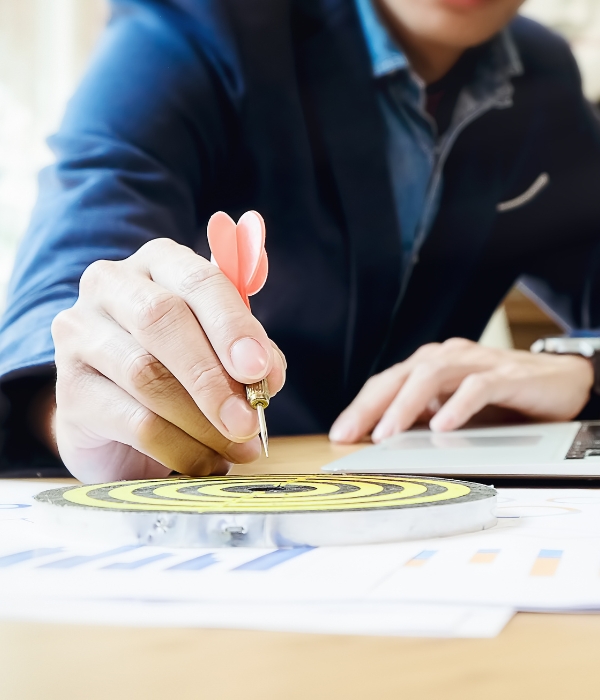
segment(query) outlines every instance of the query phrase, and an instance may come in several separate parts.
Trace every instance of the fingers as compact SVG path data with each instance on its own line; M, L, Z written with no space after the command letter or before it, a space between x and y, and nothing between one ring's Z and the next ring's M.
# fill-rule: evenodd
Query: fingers
M463 378L468 371L464 366L446 365L439 361L431 361L416 367L409 375L400 390L390 403L374 431L372 437L374 442L378 442L392 435L410 428L417 420L435 401L441 394L452 391Z
M359 441L369 434L378 423L394 398L401 389L412 371L421 363L426 361L437 353L440 346L437 342L423 346L404 362L400 363L369 379L352 403L342 413L334 423L328 435L333 442L350 443Z
M487 406L492 405L516 411L533 418L546 421L571 420L582 410L588 400L593 382L593 372L591 364L587 359L574 356L540 355L517 351L508 353L502 362L489 371L476 373L466 377L457 390L432 420L430 424L432 430L439 431L453 430L460 427Z
M505 352L486 348L467 340L455 338L440 344L430 344L422 347L404 362L393 367L370 379L352 403L335 422L330 434L332 440L342 442L353 442L359 440L373 429L372 438L376 442L409 428L416 422L424 417L429 417L440 409L444 399L455 392L467 376L487 371L506 360Z
M253 461L260 456L260 446L257 440L237 444L227 439L207 420L183 386L161 363L137 343L134 338L110 320L96 315L85 327L87 333L79 341L75 360L87 365L112 381L147 408L182 430L196 440L222 455L228 462L243 463ZM242 433L250 437L257 434L258 424L255 411L244 400L243 415L235 417Z
M284 380L285 378L285 372L287 369L287 361L284 354L274 341L271 340L271 343L274 349L279 354L284 372Z
M271 372L273 361L272 346L264 329L247 308L235 287L218 268L189 249L168 240L164 241L154 241L142 247L136 255L152 280L184 301L190 309L205 332L214 351L230 376L242 384L249 384L265 378Z
M74 475L84 481L92 482L129 478L165 477L171 470L191 476L202 476L227 469L228 465L220 455L192 438L179 428L151 411L105 377L89 370L79 372L67 380L57 382L57 404L59 409L56 427L58 447L64 462ZM131 452L123 462L106 451L107 445L110 450L121 452L126 445L150 459L144 461ZM83 394L87 400L82 401Z
M511 397L514 392L514 379L506 376L506 372L496 370L469 375L464 379L456 391L430 422L430 429L439 432L453 430L463 425L486 406L490 404L500 405L511 402Z
M442 344L423 347L406 361L370 379L352 404L341 415L332 428L331 437L337 441L354 441L373 428L372 438L376 442L409 428L420 419L431 417L430 426L433 431L456 430L489 405L517 412L541 420L569 420L577 415L588 399L593 381L592 365L583 358L531 354L523 351L490 349L463 339L452 339Z
M255 434L258 427L255 412L248 406L243 386L229 375L207 334L215 335L215 325L227 336L231 324L245 333L259 329L260 342L252 337L237 338L231 345L227 353L229 367L239 358L247 373L237 372L237 376L264 376L269 368L268 381L272 395L276 394L283 384L285 371L280 354L275 352L262 327L249 313L235 289L219 270L188 250L169 241L167 248L176 252L159 262L153 261L152 276L162 278L182 294L192 275L188 268L187 278L171 274L169 266L186 268L181 258L180 248L199 261L206 285L202 304L193 294L188 296L196 301L197 310L193 311L183 298L141 274L140 270L120 267L121 263L96 263L96 272L87 271L82 280L82 294L88 303L113 319L177 379L211 423L229 440L241 442ZM262 360L250 368L259 354ZM268 357L261 342L270 349ZM215 309L210 318L207 309ZM204 328L198 323L204 317ZM226 342L221 339L221 351ZM221 289L227 291L219 295Z
M373 441L378 442L399 432L409 429L419 418L442 404L442 399L453 394L467 377L477 376L506 361L506 355L501 351L485 348L473 342L456 338L439 345L427 354L417 353L409 360L412 370L398 393L390 403L372 434ZM436 415L443 410L442 406ZM459 422L456 427L463 424Z
M403 384L410 371L406 366L398 365L370 378L354 400L340 415L334 423L329 433L329 437L333 442L346 443L358 442L371 432Z

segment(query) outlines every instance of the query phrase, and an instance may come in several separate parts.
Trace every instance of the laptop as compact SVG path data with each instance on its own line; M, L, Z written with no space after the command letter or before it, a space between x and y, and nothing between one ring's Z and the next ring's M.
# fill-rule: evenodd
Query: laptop
M392 437L376 445L356 452L323 467L323 473L392 473L464 478L576 478L600 478L600 421L585 422L549 423L467 429L446 433L434 433L428 430L411 430Z

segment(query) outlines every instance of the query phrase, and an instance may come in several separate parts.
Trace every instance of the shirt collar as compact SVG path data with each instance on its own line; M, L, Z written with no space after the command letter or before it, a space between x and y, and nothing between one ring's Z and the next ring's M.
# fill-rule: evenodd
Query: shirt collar
M408 61L405 55L398 46L383 23L374 6L372 0L355 0L370 56L374 77L380 77L409 67Z
M381 77L397 71L409 68L408 59L393 38L379 16L372 0L355 0L358 12L371 60L374 77ZM509 29L505 28L490 42L491 48L489 66L485 66L499 78L505 80L523 73L523 69L519 54Z

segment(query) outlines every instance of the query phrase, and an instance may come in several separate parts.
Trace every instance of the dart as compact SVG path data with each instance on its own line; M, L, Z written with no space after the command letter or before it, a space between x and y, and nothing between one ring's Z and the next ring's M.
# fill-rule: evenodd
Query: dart
M261 215L253 210L244 214L237 224L224 212L218 212L210 218L207 230L208 240L211 252L211 260L228 278L235 286L247 307L250 309L249 297L261 290L266 281L268 273L268 261L265 248L265 225ZM246 386L247 399L251 407L257 411L259 422L262 445L266 456L268 457L268 435L266 423L265 410L270 404L270 395L267 381L264 379L259 382Z

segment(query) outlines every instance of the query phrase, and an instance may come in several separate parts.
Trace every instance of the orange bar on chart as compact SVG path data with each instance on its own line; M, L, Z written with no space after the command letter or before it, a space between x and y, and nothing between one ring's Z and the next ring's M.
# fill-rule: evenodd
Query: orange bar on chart
M480 549L470 558L470 563L475 564L489 564L493 563L500 552L500 549Z
M407 561L404 565L406 567L418 567L422 566L427 563L428 560L436 554L437 550L424 550Z
M530 576L545 577L549 577L554 575L558 568L563 551L561 550L549 550L541 549L534 563L530 572Z

